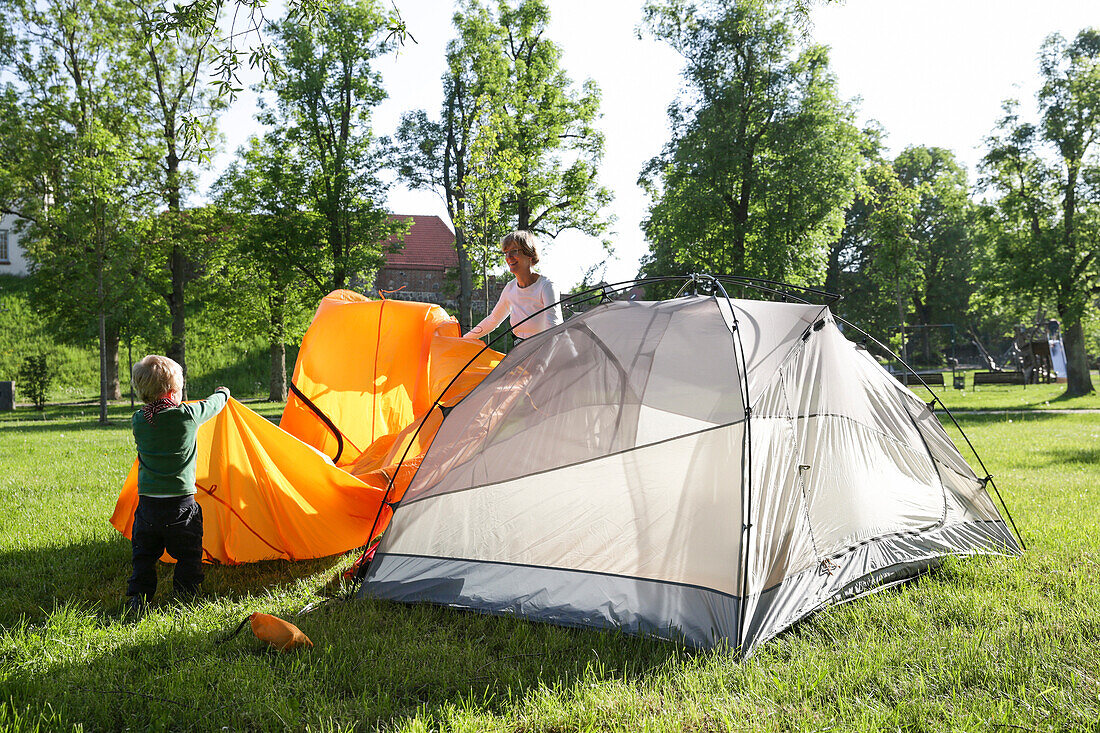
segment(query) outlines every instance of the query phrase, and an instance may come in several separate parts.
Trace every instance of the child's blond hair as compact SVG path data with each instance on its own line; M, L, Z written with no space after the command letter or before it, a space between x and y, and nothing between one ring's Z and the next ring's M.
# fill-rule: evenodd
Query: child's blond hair
M154 402L169 393L182 393L184 381L182 368L177 362L165 356L157 355L147 355L133 366L132 373L132 385L139 398L146 403Z

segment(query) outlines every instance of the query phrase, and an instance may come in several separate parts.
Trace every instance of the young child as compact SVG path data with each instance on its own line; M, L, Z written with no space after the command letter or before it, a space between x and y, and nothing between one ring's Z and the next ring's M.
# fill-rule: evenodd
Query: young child
M132 535L133 575L128 582L128 608L138 612L152 598L157 585L156 563L165 551L177 561L173 577L174 592L180 597L191 597L196 593L203 578L201 565L203 528L201 509L194 499L197 455L196 435L200 424L213 417L225 407L230 395L228 388L220 387L205 401L182 405L183 373L179 363L165 356L149 355L133 366L132 385L145 405L132 416L132 427L138 455L138 504L135 513Z

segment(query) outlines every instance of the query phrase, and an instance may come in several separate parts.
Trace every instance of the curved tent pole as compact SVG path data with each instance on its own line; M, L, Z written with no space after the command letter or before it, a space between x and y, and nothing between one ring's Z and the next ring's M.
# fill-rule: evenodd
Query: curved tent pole
M368 535L368 542L363 553L364 557L371 547L378 543L375 534L384 507L389 505L389 496L414 440L419 434L434 409L438 408L443 411L440 401L457 380L482 354L503 337L506 333L513 332L514 327L550 309L602 290L615 292L626 289L642 281L634 279L605 286L601 286L570 294L556 302L533 313L488 342L454 375L426 413L409 439L395 470L389 478L386 489ZM361 562L353 578L354 583L349 593L354 594L356 588L364 579L368 565ZM658 282L682 279L682 276L668 276L646 279L645 282ZM396 505L392 505L392 509L396 510Z
M342 433L325 413L308 398L291 380L289 383L289 387L292 393L305 403L308 408L315 414L332 433L337 439L338 447L335 456L331 459L334 464L338 462L344 447L344 441Z
M719 281L725 280L731 283L743 286L748 286L764 292L782 296L785 301L792 301L807 305L821 305L812 302L804 298L781 290L757 283L751 282L744 282L745 278L738 278L730 276L720 276L715 279ZM833 299L831 302L835 302L841 298L841 296L823 291L812 291L819 292L825 297Z
M486 343L452 378L440 393L422 419L408 441L396 468L388 479L387 487L371 527L363 556L367 553L371 547L377 544L375 533L384 507L390 504L388 500L400 471L407 457L413 442L419 434L434 409L438 408L446 414L440 402L460 376L486 351L518 324L514 324L508 329ZM577 299L581 296L594 293L599 290L616 289L623 289L634 284L637 280L631 280L603 287L597 287L571 294L523 319L522 323L552 308ZM350 591L353 595L357 586L363 581L368 565L361 562L353 578L354 583ZM656 278L659 281L679 279L679 277ZM392 509L396 510L396 505L391 505Z
M593 287L567 295L556 302L533 313L518 323L512 325L499 335L488 342L455 374L430 407L411 436L393 474L389 479L386 490L370 531L364 555L378 542L374 535L384 507L390 504L388 500L399 472L407 457L413 441L419 434L433 410L438 408L443 411L440 401L454 383L482 354L510 332L514 334L515 327L554 307L578 301L584 302L585 297L603 291L605 297L607 292L618 292L640 284L648 284L678 281L687 279L690 283L704 278L716 283L718 279L708 275L682 275L631 279ZM766 292L783 293L760 284L767 283L822 294L830 298L839 299L839 295L803 287L754 278L727 278ZM356 585L363 581L367 566L361 563L354 577ZM356 591L354 585L350 592ZM391 507L396 510L396 504Z
M716 283L724 281L768 293L781 296L786 300L791 300L809 305L817 304L779 288L784 288L802 291L829 300L829 305L843 299L842 295L819 289L803 286L789 284L767 279L738 276L712 276L708 274L693 274L685 277L689 278L673 297L679 297L689 285L710 280ZM723 290L724 297L731 300L728 294ZM637 282L647 282L643 278Z
M753 278L741 276L717 276L715 280L724 280L734 282L741 285L747 285L754 288L790 297L796 297L775 288L784 288L798 290L830 300L828 304L835 303L844 297L840 294L834 293L816 288L791 284L763 278ZM814 304L800 298L801 303Z
M714 288L719 291L729 307L732 321L731 335L735 351L739 356L740 381L745 418L745 426L742 455L742 478L744 485L742 494L741 563L742 584L739 604L737 637L739 653L744 656L745 643L744 634L748 589L750 536L752 525L752 460L751 405L749 397L748 374L744 345L741 338L739 323L732 301L724 286L717 278L712 278Z
M991 474L963 429L947 406L915 370L888 347L858 326L841 317L834 314L836 319L849 326L874 343L881 349L899 362L902 366L919 379L922 385L934 397L934 402L939 404L957 429L974 455L985 474L985 478L979 479L983 485L983 489L987 485L992 487L995 495L1000 502L1006 516L1023 550L1028 549L1003 498L998 490Z

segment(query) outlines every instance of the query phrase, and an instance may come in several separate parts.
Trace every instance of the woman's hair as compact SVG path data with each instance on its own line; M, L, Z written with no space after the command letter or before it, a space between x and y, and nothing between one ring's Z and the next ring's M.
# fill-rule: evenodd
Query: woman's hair
M534 232L526 230L516 230L506 235L501 241L500 245L502 250L507 248L508 244L513 244L517 245L521 252L532 260L532 265L536 264L540 261L536 248L536 240Z
M169 392L182 392L184 380L181 366L173 360L167 357L159 355L147 355L133 366L132 373L132 384L137 395L143 402L148 403L154 402Z

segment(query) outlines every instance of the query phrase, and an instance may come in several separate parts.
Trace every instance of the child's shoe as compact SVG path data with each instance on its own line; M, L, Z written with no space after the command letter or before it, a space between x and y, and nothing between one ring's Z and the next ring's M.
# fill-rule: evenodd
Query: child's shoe
M141 595L136 595L132 596L128 596L124 608L126 615L139 616L144 614L148 606L148 598Z

